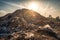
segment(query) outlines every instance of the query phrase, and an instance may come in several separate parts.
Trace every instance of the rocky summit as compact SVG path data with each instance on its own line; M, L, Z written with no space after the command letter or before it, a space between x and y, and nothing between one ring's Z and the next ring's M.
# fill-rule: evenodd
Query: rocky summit
M57 33L59 32L56 32L54 28L51 28L53 27L49 24L51 24L50 20L49 20L45 17L41 15L39 15L41 14L32 10L26 9L20 9L16 10L16 11L12 13L8 13L8 14L2 17L0 17L0 40L60 40L60 34Z

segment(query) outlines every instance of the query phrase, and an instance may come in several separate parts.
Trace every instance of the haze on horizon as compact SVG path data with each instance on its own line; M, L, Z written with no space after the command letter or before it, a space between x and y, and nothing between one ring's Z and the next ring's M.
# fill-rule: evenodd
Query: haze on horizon
M14 12L15 10L25 8L33 10L38 12L42 15L46 17L48 17L50 15L54 16L52 17L60 16L60 0L0 0L0 17L1 15L5 15L5 14Z

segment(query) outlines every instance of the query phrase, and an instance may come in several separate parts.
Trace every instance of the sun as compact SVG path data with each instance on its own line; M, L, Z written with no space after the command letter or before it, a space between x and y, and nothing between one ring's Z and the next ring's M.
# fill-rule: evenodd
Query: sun
M31 4L29 5L30 9L36 10L37 9L37 5L35 4Z
M30 3L28 6L28 8L33 10L36 11L38 10L38 4L36 3Z

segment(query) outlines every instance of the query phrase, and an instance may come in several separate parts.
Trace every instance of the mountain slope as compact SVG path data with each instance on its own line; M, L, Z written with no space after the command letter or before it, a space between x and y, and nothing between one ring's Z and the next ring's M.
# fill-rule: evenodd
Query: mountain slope
M18 9L18 10L16 10L15 12L8 14L2 17L0 17L0 27L1 29L0 29L0 35L1 33L4 34L4 35L2 35L3 37L7 37L7 39L10 38L9 40L20 40L20 39L23 40L24 39L24 40L29 40L31 38L31 40L46 40L47 39L48 40L49 39L52 40L53 39L55 40L55 39L59 39L57 35L50 27L44 27L44 25L46 25L47 24L47 18L45 18L44 16L40 15L40 14L32 10L29 10L29 9ZM8 36L5 36L5 34L10 34ZM45 39L43 39L45 37ZM45 35L47 35L45 36ZM48 36L46 37L46 36ZM49 38L47 39L47 38ZM4 33L5 33L5 34ZM53 35L52 35L53 34ZM52 35L52 36L51 35ZM51 38L51 39L50 39Z
M18 10L17 10L11 14L8 14L0 18L2 22L2 20L4 20L8 21L9 20L13 21L14 20L19 20L24 21L25 19L25 22L30 23L36 24L39 25L37 24L41 25L39 23L41 22L42 23L41 26L43 24L44 26L43 22L44 23L45 20L46 22L46 18L38 13L32 10L24 9L20 9Z

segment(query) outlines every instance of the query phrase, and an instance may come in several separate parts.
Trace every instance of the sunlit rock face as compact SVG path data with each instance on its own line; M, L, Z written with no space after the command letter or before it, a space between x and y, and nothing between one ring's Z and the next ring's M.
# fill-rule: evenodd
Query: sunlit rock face
M21 9L17 10L12 14L14 18L15 17L22 18L28 22L28 23L32 23L37 24L41 22L42 22L46 21L46 18L38 13L32 10L24 9L19 10ZM43 20L44 20L45 21L43 21ZM40 21L40 22L39 22L39 21Z

